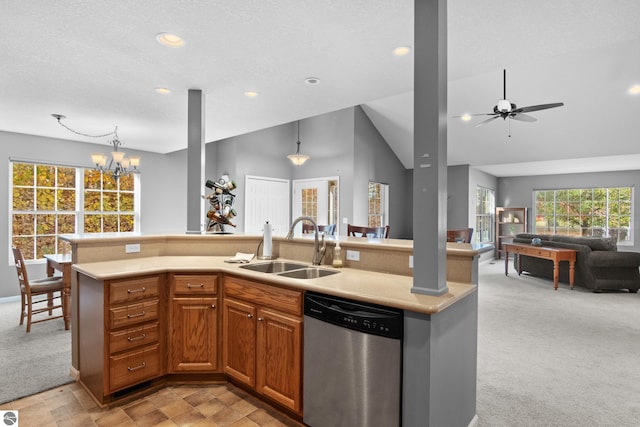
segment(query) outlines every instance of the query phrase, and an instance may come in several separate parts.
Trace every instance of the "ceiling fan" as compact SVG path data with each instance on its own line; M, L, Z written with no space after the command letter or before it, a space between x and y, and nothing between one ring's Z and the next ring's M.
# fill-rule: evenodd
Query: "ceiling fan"
M515 103L512 103L506 99L506 68L503 72L503 99L499 100L496 106L493 107L493 112L468 115L464 116L492 116L474 126L477 127L501 117L503 120L510 119L526 122L534 122L538 119L523 113L526 113L563 106L565 103L553 103L536 105L518 108ZM456 117L465 117L463 116L453 116Z

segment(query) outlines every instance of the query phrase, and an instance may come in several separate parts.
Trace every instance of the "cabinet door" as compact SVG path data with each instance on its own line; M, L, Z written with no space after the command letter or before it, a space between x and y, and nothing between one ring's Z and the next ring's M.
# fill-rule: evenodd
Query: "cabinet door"
M256 390L285 406L299 413L301 409L302 320L291 316L280 314L271 310L262 308L258 310L257 369Z
M223 304L223 369L225 373L243 383L253 387L255 386L255 362L256 340L256 310L255 306L228 298L225 298Z
M218 367L217 331L218 323L218 308L217 298L174 298L172 302L170 365L173 372L190 371L215 371Z

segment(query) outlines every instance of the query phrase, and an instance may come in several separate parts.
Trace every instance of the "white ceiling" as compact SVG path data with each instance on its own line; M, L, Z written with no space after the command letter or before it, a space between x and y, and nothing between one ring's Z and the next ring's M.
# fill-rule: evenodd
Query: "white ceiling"
M413 88L413 58L391 56L394 47L413 44L413 0L216 0L137 0L133 2L6 0L0 7L0 130L103 144L107 141L80 137L60 127L50 114L65 114L65 124L90 135L109 132L116 126L126 148L165 153L186 148L187 89L202 89L206 98L206 141L213 141L360 104L404 164L412 168ZM565 107L532 113L538 120L535 124L499 120L475 129L481 117L467 123L451 118L448 123L448 164L468 164L499 176L640 168L640 96L627 95L627 88L640 82L640 0L450 0L448 6L448 115L489 112L502 96L502 69L507 68L507 98L520 106L564 101ZM155 34L172 31L187 40L183 49L169 49L156 43ZM305 84L304 79L313 76L322 80L316 87ZM169 87L173 93L164 96L156 93L154 87ZM260 94L251 100L242 94L249 89Z

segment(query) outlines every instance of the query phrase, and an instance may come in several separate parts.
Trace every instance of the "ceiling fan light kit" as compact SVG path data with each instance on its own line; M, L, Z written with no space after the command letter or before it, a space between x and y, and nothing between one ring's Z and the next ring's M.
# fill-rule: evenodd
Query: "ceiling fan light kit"
M466 114L461 116L453 116L457 118L462 118L465 122L472 116L490 116L490 117L476 124L475 127L481 126L498 118L505 120L508 118L519 121L528 122L534 122L538 120L534 117L524 113L526 113L559 107L565 105L562 102L558 103L542 104L518 108L516 104L509 101L506 96L506 69L503 70L503 99L499 100L493 108L493 113Z

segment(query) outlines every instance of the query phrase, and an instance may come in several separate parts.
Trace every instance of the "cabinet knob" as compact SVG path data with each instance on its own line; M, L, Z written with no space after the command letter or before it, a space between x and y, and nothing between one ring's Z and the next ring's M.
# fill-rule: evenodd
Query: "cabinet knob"
M215 304L211 304L211 308L214 309L216 308L216 305Z
M264 321L264 318L260 317L256 320L260 321Z
M248 314L247 317L249 318L253 318L253 315L252 314Z

